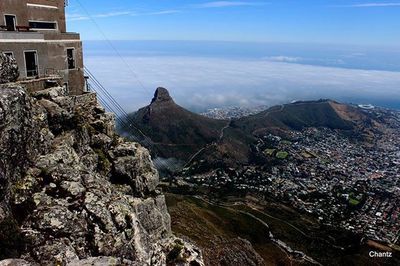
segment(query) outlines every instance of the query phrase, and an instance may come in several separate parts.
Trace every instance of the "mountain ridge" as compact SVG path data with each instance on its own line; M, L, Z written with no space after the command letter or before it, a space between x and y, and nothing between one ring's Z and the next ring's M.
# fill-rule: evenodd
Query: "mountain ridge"
M229 120L221 120L209 118L189 111L174 102L167 89L158 87L150 104L129 115L129 119L152 140L156 147L152 150L155 155L165 158L176 158L181 161L181 165L185 166L197 160L206 160L209 167L219 167L223 165L230 165L245 164L249 162L252 153L251 147L259 137L270 133L285 136L288 131L302 130L308 127L324 127L339 131L344 134L356 138L360 138L360 126L368 127L373 121L359 109L350 105L339 103L330 99L323 99L311 101L303 101L275 106L256 114ZM130 129L122 128L122 131Z

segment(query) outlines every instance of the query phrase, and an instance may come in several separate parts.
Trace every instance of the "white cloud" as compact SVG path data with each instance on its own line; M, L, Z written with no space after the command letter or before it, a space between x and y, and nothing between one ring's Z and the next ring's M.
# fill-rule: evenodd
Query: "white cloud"
M356 7L360 8L377 7L400 7L400 2L394 2L390 3L363 3L359 4L347 5L347 7Z
M164 15L180 13L193 9L216 8L242 6L259 6L269 4L265 2L258 2L236 1L214 1L212 2L208 2L196 5L194 5L167 10L159 10L144 12L124 11L118 12L114 12L95 14L90 15L88 14L85 15L77 13L67 14L67 19L70 21L75 21L88 20L92 18L104 18L124 16L141 16ZM76 12L77 7L74 11Z
M268 3L262 2L256 2L236 1L215 1L213 2L207 2L202 4L194 5L195 8L219 8L228 7L247 6L255 6L264 5Z
M178 103L186 107L201 110L211 107L226 106L248 106L271 105L289 102L293 100L328 98L344 101L351 99L359 99L363 102L370 102L400 99L400 72L361 70L325 67L259 60L250 60L168 56L130 57L123 57L137 74L146 89L142 89L127 66L118 57L108 56L87 56L86 64L98 78L127 110L133 111L149 103L156 88L162 86L167 87Z
M120 16L124 16L133 14L133 12L128 11L125 11L121 12L113 12L101 14L94 15L93 17L100 18L116 17Z
M91 15L92 18L107 18L111 17L130 16L143 16L160 15L164 15L178 13L182 11L178 10L162 10L160 11L148 12L138 13L140 12L126 11L105 13L103 13ZM74 21L89 20L90 16L88 15L74 14L67 14L67 20L70 21Z
M163 11L158 11L146 13L144 14L151 15L164 15L171 14L180 13L183 11L179 10L161 10Z
M88 20L89 18L89 17L84 15L78 14L66 14L66 17L68 21L73 21Z
M263 58L264 60L276 62L286 62L293 63L301 61L303 59L300 57L282 56L270 56L272 57L267 57Z
M121 12L115 12L103 13L91 15L92 18L105 18L114 17L125 16L134 14L133 12L129 11L123 11ZM72 21L88 20L90 19L89 15L73 14L67 14L67 20Z

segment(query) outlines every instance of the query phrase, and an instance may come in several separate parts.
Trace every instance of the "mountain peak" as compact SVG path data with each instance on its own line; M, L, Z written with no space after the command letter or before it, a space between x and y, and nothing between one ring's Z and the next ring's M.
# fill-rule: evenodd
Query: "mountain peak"
M173 100L170 95L167 89L163 88L164 87L160 87L156 89L154 96L151 103L160 102L164 102L173 101Z

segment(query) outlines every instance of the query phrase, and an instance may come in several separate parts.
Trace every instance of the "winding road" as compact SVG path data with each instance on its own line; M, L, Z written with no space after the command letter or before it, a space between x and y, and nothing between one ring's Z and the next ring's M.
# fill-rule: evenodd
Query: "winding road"
M225 126L220 130L220 134L218 140L208 144L202 148L190 157L186 164L185 164L183 168L187 167L197 156L207 148L217 143L221 142L224 137L225 130L230 127L231 121L233 120L229 120Z
M202 148L190 157L186 164L185 164L184 168L190 165L191 162L202 152L207 148L213 145L222 141L224 137L226 129L227 129L230 127L232 120L229 120L227 123L221 130L218 140L208 144ZM269 114L280 112L284 110L285 106L284 104L281 104L278 110L274 110L268 111L265 115L266 118Z
M296 255L301 256L301 260L317 265L322 266L321 264L301 251L294 250L291 248L284 242L278 239L275 239L271 231L267 238L275 244L282 250L287 254L289 261L295 260L299 260L291 256ZM248 212L236 209L231 208L224 204L217 204L205 199L200 196L193 196L197 199L201 200L206 203L210 205L241 213L246 215L252 218L260 223L264 226L270 231L270 227L266 222L254 215ZM231 206L243 205L248 206L242 203L235 203ZM275 219L282 221L282 220L266 214L268 216ZM305 234L301 230L293 226L297 230L303 234ZM249 208L254 209L253 206ZM260 212L264 214L266 213ZM286 224L290 225L289 223Z

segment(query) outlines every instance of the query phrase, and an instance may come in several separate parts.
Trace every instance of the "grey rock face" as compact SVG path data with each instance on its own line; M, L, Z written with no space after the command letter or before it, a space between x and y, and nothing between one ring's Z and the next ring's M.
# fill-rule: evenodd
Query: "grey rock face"
M154 192L158 182L158 172L154 168L151 162L149 151L133 143L124 143L117 146L114 150L109 152L111 158L115 158L113 166L114 167L113 176L117 182L125 183L131 185L137 195L145 195L143 194Z
M18 66L15 59L11 57L7 56L0 52L0 84L11 82L13 82L17 80L19 76L19 71Z
M112 266L129 265L133 266L137 265L138 266L140 265L136 263L135 262L118 258L112 257L107 257L101 256L103 257L93 257L82 260L75 261L68 264L67 266L105 266L103 265Z
M24 260L20 259L8 259L6 260L0 261L0 266L30 266L30 263Z
M80 96L67 96L61 87L35 93L31 98L22 88L16 87L0 89L0 146L1 150L0 171L2 197L0 203L0 222L6 218L16 221L26 242L18 251L23 259L34 265L165 265L167 256L174 240L170 227L170 217L167 210L164 197L156 188L158 181L158 174L153 165L148 151L138 144L127 142L115 134L113 116L103 111L92 94ZM201 260L201 254L194 253L190 260ZM0 254L0 258L7 258L7 254ZM15 260L11 263L24 263Z
M152 100L152 103L157 102L162 102L173 101L173 100L170 95L167 89L160 87L156 89L154 96Z
M45 128L47 121L47 115L43 112L43 108L31 99L21 87L15 86L8 86L2 85L0 88L0 222L9 215L10 203L9 205L10 193L14 185L23 178L29 166L30 160L34 158L40 153L48 149L49 142L47 140L52 140L52 135L50 131Z

